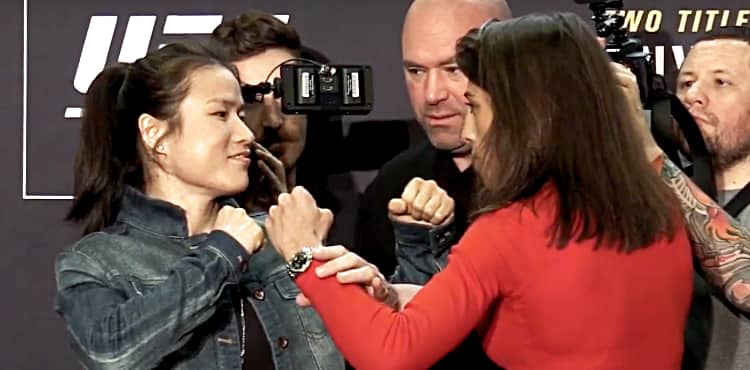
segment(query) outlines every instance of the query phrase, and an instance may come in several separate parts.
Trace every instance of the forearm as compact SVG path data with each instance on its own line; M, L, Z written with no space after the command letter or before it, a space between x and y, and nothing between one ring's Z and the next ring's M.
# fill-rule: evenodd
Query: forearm
M321 316L332 338L349 362L358 369L418 369L427 368L458 344L476 326L495 296L481 285L481 275L487 280L493 279L489 274L479 273L468 267L465 261L454 260L443 273L437 276L426 287L409 286L407 292L398 292L399 298L405 306L402 311L396 312L390 306L377 302L357 285L342 285L332 278L320 279L308 270L297 279L297 284ZM397 286L392 289L399 289L407 286ZM461 289L471 285L473 289ZM344 306L336 302L347 302ZM367 333L366 338L361 333Z
M722 290L728 300L740 310L750 312L750 234L740 223L725 212L720 206L704 193L683 173L668 159L662 157L661 172L662 177L679 199L695 254L712 284Z
M236 283L237 275L234 271L237 267L230 249L225 246L218 247L210 241L196 252L182 258L171 268L167 279L153 288L130 297L125 297L122 292L108 285L99 273L94 261L75 254L64 256L58 262L58 277L61 283L58 295L57 310L64 318L68 329L88 368L150 368L156 365L162 358L183 346L191 337L191 332L214 314L216 302L227 285Z

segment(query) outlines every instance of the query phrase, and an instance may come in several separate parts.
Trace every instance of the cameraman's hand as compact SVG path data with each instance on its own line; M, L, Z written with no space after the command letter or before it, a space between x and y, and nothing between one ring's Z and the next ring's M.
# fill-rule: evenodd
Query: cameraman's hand
M258 166L270 183L275 195L288 192L288 188L286 176L286 170L282 161L275 157L269 150L264 147L256 140L253 144L253 149L259 161Z
M214 225L214 230L221 230L232 236L241 245L242 245L249 254L253 253L261 247L264 240L264 233L260 226L249 216L243 208L238 208L230 206L223 206L218 213Z
M656 143L650 131L650 126L646 119L640 98L640 93L636 77L628 68L621 64L613 62L611 64L614 72L617 84L625 96L627 105L631 118L642 144L648 160L652 161L663 153Z
M393 221L403 223L410 223L428 226L437 226L447 224L453 221L455 206L454 200L448 195L446 191L439 187L435 181L431 180L424 180L418 177L414 177L406 186L400 198L395 198L390 201L388 205L389 216Z

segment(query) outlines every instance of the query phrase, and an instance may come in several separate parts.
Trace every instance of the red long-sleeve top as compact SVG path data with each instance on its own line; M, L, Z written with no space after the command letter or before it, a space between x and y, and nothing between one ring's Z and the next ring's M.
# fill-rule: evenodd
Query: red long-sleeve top
M451 350L472 330L479 330L487 354L498 364L508 369L611 370L680 369L684 329L692 292L692 266L690 245L683 227L671 242L664 238L647 248L626 254L603 248L594 251L593 242L572 243L562 250L549 246L548 228L555 216L554 201L536 202L535 212L521 203L483 216L472 225L452 251L446 268L438 274L399 312L371 298L359 286L338 284L334 278L318 279L311 268L298 277L297 283L322 317L331 336L348 361L359 369L426 369Z

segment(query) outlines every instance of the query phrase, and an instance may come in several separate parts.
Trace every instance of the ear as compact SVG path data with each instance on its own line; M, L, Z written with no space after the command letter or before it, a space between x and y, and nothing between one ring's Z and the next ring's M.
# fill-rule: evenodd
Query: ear
M154 117L152 115L143 113L138 117L138 125L140 136L148 152L160 154L166 154L165 141L163 139L168 129L168 122Z

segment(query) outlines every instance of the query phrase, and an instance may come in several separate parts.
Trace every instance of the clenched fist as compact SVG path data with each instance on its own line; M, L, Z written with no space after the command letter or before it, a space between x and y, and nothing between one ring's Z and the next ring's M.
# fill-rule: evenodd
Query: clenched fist
M214 230L222 230L231 236L241 244L250 255L261 247L264 239L264 233L260 226L248 215L244 209L230 206L223 206L218 213L214 226Z
M406 186L400 198L395 198L390 201L388 205L389 215L392 220L403 223L413 223L431 226L437 226L449 223L453 220L455 207L455 201L433 180L425 180L415 176Z
M268 218L266 222L266 230L273 245L284 259L288 260L304 247L311 247L320 245L325 238L332 224L333 216L329 210L319 209L313 197L304 188L297 186L289 193L281 194L278 198L277 204L270 208Z

